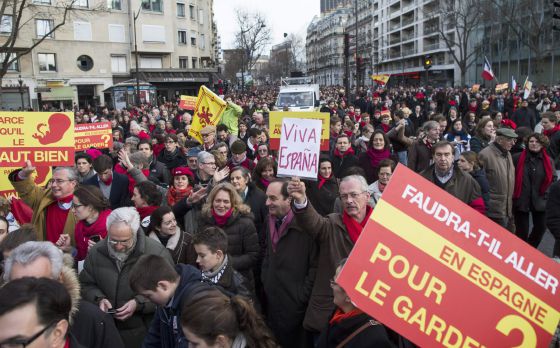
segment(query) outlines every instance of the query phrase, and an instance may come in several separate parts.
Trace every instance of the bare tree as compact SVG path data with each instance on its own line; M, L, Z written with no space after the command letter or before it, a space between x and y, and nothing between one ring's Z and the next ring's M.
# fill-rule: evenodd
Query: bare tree
M437 24L436 29L440 37L459 68L461 76L461 85L465 85L467 69L474 63L480 49L480 45L474 44L476 34L482 19L482 11L478 10L484 5L484 0L441 0L438 7L434 10L429 12L424 12L424 16L430 20L437 20Z
M271 41L271 30L265 17L258 12L252 13L240 10L236 10L236 17L239 31L236 35L235 43L238 49L242 49L246 54L242 56L243 60L242 67L244 71L251 71L257 61L261 56Z
M237 81L237 73L241 71L242 62L243 60L241 55L243 51L239 49L232 50L227 50L229 51L226 56L226 51L224 51L224 58L225 62L224 71L224 75L227 80L233 81Z
M305 42L303 38L296 34L290 33L287 38L290 43L290 50L291 54L290 61L291 59L290 65L291 69L297 71L303 69L305 62Z

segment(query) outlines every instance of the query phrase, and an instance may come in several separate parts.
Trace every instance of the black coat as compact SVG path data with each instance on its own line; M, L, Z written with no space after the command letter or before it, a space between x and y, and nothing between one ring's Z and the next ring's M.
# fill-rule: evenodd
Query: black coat
M128 176L113 171L113 178L110 193L109 200L112 211L120 207L126 206L130 205L130 196L128 191L129 181ZM95 186L99 188L99 179L97 174L91 178L87 180L82 184L87 185L91 185Z
M373 318L364 313L342 320L337 323L328 326L325 330L321 332L316 348L335 348L348 337ZM365 347L386 348L391 348L395 346L390 339L386 329L383 325L378 323L374 325L369 326L354 337L350 341L343 346L346 348L361 348Z
M303 322L315 279L318 263L318 245L311 234L307 232L297 224L294 218L285 232L280 238L276 246L276 251L273 251L269 230L267 225L267 246L262 268L262 280L267 302L267 323L275 335L280 345L284 347L300 347L305 346L303 340Z
M116 347L114 348L125 347L115 325L114 320L112 316L100 310L98 306L81 299L78 306L79 309L74 316L73 323L70 328L70 332L82 345L93 348Z
M259 244L256 230L252 215L244 215L234 212L227 222L225 226L221 227L228 237L228 248L227 252L230 257L232 267L243 275L247 281L247 288L254 294L254 285L253 268L258 259L259 251ZM217 226L213 217L203 216L201 224L199 226L199 230L212 226Z
M305 181L306 187L306 195L310 202L319 214L325 216L333 212L334 212L334 205L335 201L338 196L339 190L338 184L336 179L333 174L330 179L327 180L319 190L318 186L320 181Z
M535 113L532 109L528 107L529 108L520 108L515 111L511 117L511 120L515 123L517 127L527 127L534 131L536 123L536 117Z
M183 154L179 147L177 147L174 153L168 153L165 149L158 154L157 161L158 161L164 164L167 168L169 170L176 168L176 167L187 166L187 159Z
M542 153L534 154L528 151L527 152L524 168L522 183L521 196L517 199L513 199L513 208L515 211L526 212L534 211L539 212L545 212L547 194L540 195L540 190L541 184L545 178L545 173ZM519 163L520 152L512 157L516 170ZM554 166L551 159L550 159L553 171L554 171ZM553 173L553 181L554 183L555 174Z
M546 225L557 241L554 249L554 256L560 257L560 180L550 185L548 199L546 205Z
M489 183L484 170L482 169L478 169L480 170L474 170L470 173L472 177L476 180L479 185L481 190L481 194L486 208L487 206L488 208L490 196L489 195L490 188Z
M334 176L339 179L343 178L346 174L346 171L351 167L359 165L357 156L353 155L347 155L340 157L333 155L331 157L332 168Z
M560 131L556 131L549 139L550 140L550 144L547 150L550 157L554 160L556 169L560 171Z
M156 184L164 184L171 185L171 176L169 170L164 163L158 161L153 154L149 168L150 174L148 179Z
M264 192L259 189L253 184L249 182L248 187L248 191L244 203L250 207L253 215L254 220L254 224L259 238L259 245L262 252L265 248L266 238L266 234L265 236L266 228L265 223L267 219L268 213L268 209L266 205L266 196Z

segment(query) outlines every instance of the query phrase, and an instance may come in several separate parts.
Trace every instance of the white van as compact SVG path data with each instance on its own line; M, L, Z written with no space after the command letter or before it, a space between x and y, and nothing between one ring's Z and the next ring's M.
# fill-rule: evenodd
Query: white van
M309 78L304 77L302 78L287 78L281 80L281 84L276 103L276 107L278 111L283 111L287 107L289 111L307 111L311 112L316 110L319 106L320 96L320 92L319 85L311 83Z

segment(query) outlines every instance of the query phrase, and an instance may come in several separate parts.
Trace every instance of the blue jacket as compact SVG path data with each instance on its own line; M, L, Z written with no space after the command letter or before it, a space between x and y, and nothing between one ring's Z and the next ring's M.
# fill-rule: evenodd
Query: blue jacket
M188 343L181 329L181 312L182 302L196 285L201 283L201 272L192 265L179 264L175 266L176 270L180 275L180 282L175 292L170 306L158 306L155 315L148 332L144 340L142 347L167 348L188 348Z

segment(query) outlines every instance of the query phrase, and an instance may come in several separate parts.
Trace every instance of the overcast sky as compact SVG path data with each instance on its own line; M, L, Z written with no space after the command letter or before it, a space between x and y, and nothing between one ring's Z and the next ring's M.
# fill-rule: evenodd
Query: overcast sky
M235 37L235 33L239 30L236 24L235 13L235 9L239 8L253 12L257 11L262 13L270 24L272 33L272 44L277 44L283 41L283 33L292 33L299 34L305 42L306 28L314 16L319 15L320 9L320 0L214 0L214 14L218 29L218 33L221 37L221 49L227 49L234 48L233 42Z

